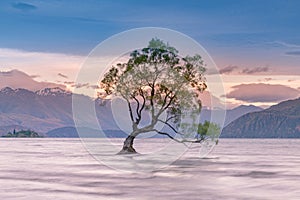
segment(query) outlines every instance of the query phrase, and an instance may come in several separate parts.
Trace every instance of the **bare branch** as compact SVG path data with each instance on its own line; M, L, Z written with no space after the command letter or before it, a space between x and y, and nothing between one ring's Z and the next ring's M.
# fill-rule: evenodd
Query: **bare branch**
M136 110L136 113L138 118L136 118L136 123L138 124L139 123L141 119L141 114L140 116L139 110L140 104L138 99L133 95L130 96L136 101L137 105Z
M127 99L128 109L129 107L130 117L132 122L135 123L133 116L131 105L129 101Z
M130 120L131 118L132 123L135 123L132 111L132 108L130 103L128 99L123 95L121 96L126 100L129 110L130 116Z
M176 115L174 115L170 117L165 121L167 122L171 120L172 119L176 118Z
M177 139L169 134L165 132L157 131L159 130L154 129L153 131L157 132L159 134L168 136L169 138L179 143L181 143L185 145L186 146L187 146L184 142Z
M186 140L188 139L179 140L174 137L168 133L156 130L157 129L153 129L153 131L157 132L159 134L168 136L170 138L175 141L179 143L183 143L186 147L187 145L184 143L200 143L206 139L204 138L202 138L194 140Z
M167 99L172 92L173 91L171 91L167 93L164 99L163 103L162 108L166 105Z
M182 134L183 136L183 134L178 132L172 125L165 121L159 119L157 120L163 123L173 130L174 132L178 134Z
M157 118L169 107L174 99L175 99L176 95L175 94L171 97L170 98L170 99L167 105L166 106L161 108L156 117Z
M155 116L154 113L154 104L153 100L155 92L155 88L154 84L150 86L151 88L150 104L151 106L151 114L152 120L153 120Z
M139 115L141 116L141 113L145 106L146 101L143 90L140 88L139 91L140 91L140 95L143 99L143 102L141 107L139 111Z

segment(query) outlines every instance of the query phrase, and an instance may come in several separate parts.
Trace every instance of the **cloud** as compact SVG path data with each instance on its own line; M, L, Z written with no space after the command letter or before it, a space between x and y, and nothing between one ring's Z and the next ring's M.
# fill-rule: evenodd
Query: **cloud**
M76 82L72 81L64 81L64 84L68 84L69 85L70 84L74 84Z
M271 44L279 45L284 47L291 48L300 48L300 45L288 43L281 41L273 41L275 42L271 42Z
M238 70L238 66L234 66L230 65L230 66L225 67L221 69L220 69L219 73L222 74L229 74L236 70L237 68Z
M264 72L268 72L269 70L269 68L267 67L255 67L253 68L247 68L243 69L241 73L244 74L254 74Z
M21 11L25 12L37 9L38 8L34 5L22 2L16 2L18 3L14 3L13 2L12 7Z
M267 72L269 71L269 67L252 67L244 68L234 65L230 65L221 69L220 69L219 73L222 74L244 74L248 75L259 74L263 72Z
M58 73L57 75L63 78L67 79L68 77L68 76L61 73Z
M34 52L25 51L16 49L12 49L0 48L0 58L1 68L7 70L18 69L29 74L37 74L41 76L36 78L41 81L46 80L50 80L54 82L57 78L58 73L64 74L68 74L68 79L73 80L75 79L83 61L86 58L83 56L79 56L64 54L56 53Z
M67 88L65 86L65 85L58 84L50 82L39 82L34 80L33 77L21 71L17 70L13 70L9 71L0 71L0 88L9 87L14 88L12 89L22 88L27 89L32 91L36 91L44 88L48 88L59 87L63 89Z
M89 85L88 87L96 90L96 89L100 89L99 85Z
M100 89L99 85L92 85L89 83L76 83L76 85L74 81L65 81L64 84L71 86L69 87L78 88L76 89L81 88L85 88L83 87L88 88L90 88L95 90Z
M284 53L286 54L284 55L293 56L300 56L300 51L289 51Z
M71 85L71 87L78 88L76 89L85 87L88 88L89 87L89 83L79 83Z
M231 98L242 101L251 103L256 102L277 102L285 100L299 97L300 93L300 91L296 89L286 86L277 84L275 85L259 83L260 84L243 84L237 85L232 87L234 90L230 92L226 95L228 97L226 98Z
M296 44L293 44L280 41L275 41L270 43L271 44L278 46L278 45L286 48L287 49L291 50L286 52L284 54L288 56L300 56L300 49L299 51L300 45ZM299 49L297 50L294 49Z
M99 85L93 85L89 83L76 83L73 81L64 81L63 83L66 85L71 88L77 88L75 89L84 88L88 88L86 89L90 88L96 90L100 89Z
M265 78L263 79L258 79L259 82L268 82L274 79L272 78Z
M39 75L30 75L30 76L32 79L39 78L41 76Z
M271 78L266 78L263 80L268 81L274 80Z

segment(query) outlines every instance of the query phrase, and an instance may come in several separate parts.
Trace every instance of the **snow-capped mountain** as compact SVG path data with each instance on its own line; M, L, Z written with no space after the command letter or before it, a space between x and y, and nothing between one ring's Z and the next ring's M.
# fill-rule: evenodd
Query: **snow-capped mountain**
M15 92L15 90L9 87L4 87L6 88L2 88L0 91L2 94L5 94L9 95Z
M9 131L13 131L4 127L21 127L31 129L40 133L44 133L57 128L74 126L74 123L72 109L72 95L76 95L76 97L81 99L87 103L95 103L94 100L86 96L73 94L60 88L47 88L34 92L24 89L14 89L7 87L0 90L0 135L5 134ZM116 129L116 125L112 123L111 112L107 106L99 106L99 103L96 103L95 109L100 122L105 129ZM87 123L90 118L89 113L85 114ZM85 122L81 123L85 125Z
M72 93L68 91L62 89L58 87L54 87L56 88L46 88L39 90L35 92L37 95L44 96L68 96L72 95Z

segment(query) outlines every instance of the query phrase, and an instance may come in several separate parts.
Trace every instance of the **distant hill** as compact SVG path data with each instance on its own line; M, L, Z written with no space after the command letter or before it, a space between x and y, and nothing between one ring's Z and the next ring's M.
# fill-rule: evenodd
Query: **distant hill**
M18 131L24 130L28 130L28 127L24 127L19 125L9 125L5 126L1 126L0 129L0 136L7 134L8 132L12 132L13 130ZM1 116L2 114L0 115L0 119L3 119L3 116Z
M63 128L58 128L50 131L45 134L49 137L55 137L74 138L78 138L79 136L77 129L78 129L80 133L84 133L84 135L80 135L80 137L91 137L100 138L104 136L98 132L100 131L93 129L84 127L80 127L76 129L75 127L61 127ZM112 138L123 138L127 136L127 134L120 130L104 130L105 137Z
M242 116L248 113L256 112L261 111L264 109L253 105L242 105L235 108L228 110L227 109L225 120L225 122L224 126L226 126L233 121Z
M13 133L10 132L2 136L2 137L11 138L38 138L43 137L37 133L37 132L29 130L25 130L17 131L17 133L14 129Z
M259 107L252 105L242 105L235 108L224 111L225 110L216 110L212 111L215 112L215 116L220 118L221 117L223 116L224 112L226 112L224 127L236 119L245 114L253 112L262 111L263 109ZM203 108L201 112L201 115L200 120L202 124L204 121L208 121L215 122L215 123L222 120L220 119L211 119L211 110Z
M117 126L112 119L112 114L109 105L104 106L100 106L98 102L86 96L82 95L73 94L60 88L47 88L34 92L24 89L14 89L7 87L0 90L0 136L14 129L19 130L25 129L24 130L30 129L42 134L54 129L64 127L74 127L72 108L72 95L76 95L76 97L81 99L86 103L95 104L95 109L98 120L103 129L111 130L118 129ZM89 117L87 112L85 115L86 120L81 123L88 123Z
M243 138L300 138L300 98L297 99L285 101L271 107L265 110L246 114L240 117L229 124L224 128L221 135L222 137Z

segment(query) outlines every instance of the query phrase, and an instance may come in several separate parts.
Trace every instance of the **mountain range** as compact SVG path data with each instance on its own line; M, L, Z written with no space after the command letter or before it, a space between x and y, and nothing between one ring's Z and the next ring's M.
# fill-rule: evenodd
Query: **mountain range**
M109 137L123 137L125 133L119 128L113 117L113 114L110 103L99 106L101 100L97 99L93 99L87 96L72 93L58 87L52 88L45 88L34 92L26 89L13 89L9 87L6 87L0 90L0 135L4 135L13 130L24 130L31 129L46 137L78 137L73 118L72 107L72 98L73 94L83 102L90 103L95 105L95 110L98 121L105 133ZM225 124L227 124L246 113L263 110L261 108L253 106L240 106L234 109L228 110L225 120ZM207 109L203 109L201 115L201 121L207 120L211 122L211 110ZM84 130L92 135L97 133L97 129L89 130L85 127L80 127L81 130ZM84 120L79 124L87 124L92 116L87 113Z
M228 124L223 130L221 135L222 137L237 138L300 138L300 98L296 99L282 102L267 109L261 111L249 113L242 116Z
M0 135L6 134L8 132L13 130L30 129L35 131L42 135L47 136L47 132L48 132L54 129L65 127L75 127L74 123L72 109L72 96L73 94L60 88L46 88L35 92L24 89L14 89L7 87L0 90ZM112 116L108 106L95 106L96 113L99 121L104 130L109 130L118 129L116 124L111 120ZM86 96L76 94L76 96L85 102L94 103L99 103L95 100ZM86 115L86 119L90 118ZM82 122L83 125L86 122Z
M219 124L218 122L222 121L221 117L222 118L225 114L224 128L226 126L233 121L242 116L245 114L253 112L262 111L263 109L259 107L252 105L241 105L232 109L222 110L223 109L218 109L210 110L212 109L203 108L201 111L200 122L203 123L204 121L208 121L213 122ZM212 118L212 114L213 112L213 116Z

